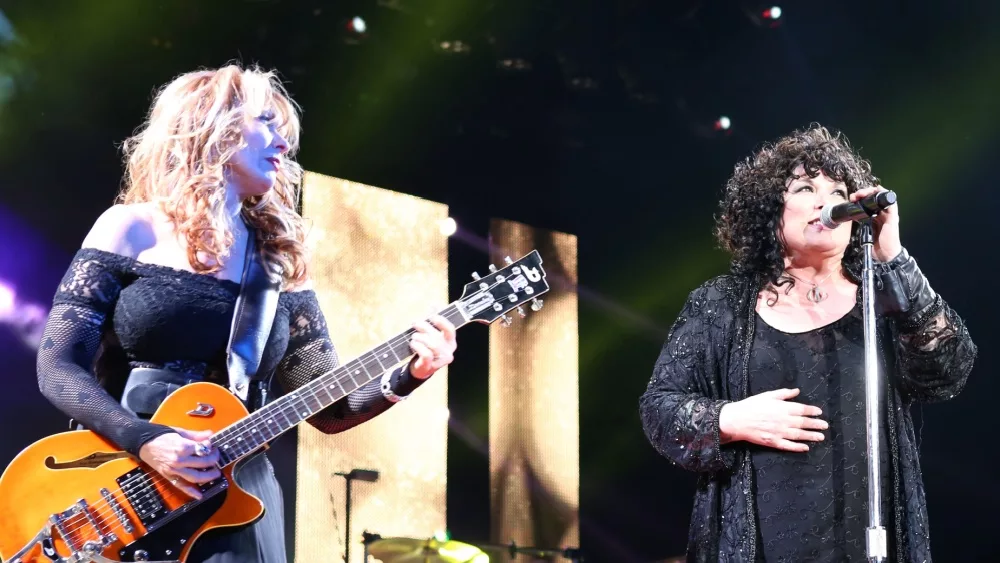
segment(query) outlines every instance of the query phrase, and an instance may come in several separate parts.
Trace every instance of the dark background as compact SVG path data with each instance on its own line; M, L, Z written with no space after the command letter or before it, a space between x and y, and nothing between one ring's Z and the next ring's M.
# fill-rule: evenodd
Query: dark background
M155 87L186 71L236 60L279 69L304 111L301 162L306 169L448 203L465 236L451 240L452 298L488 259L482 249L465 241L486 235L489 217L501 217L579 235L582 546L591 561L645 562L683 553L694 479L653 452L640 430L636 406L663 339L689 290L728 267L710 234L720 188L736 163L763 142L815 121L845 131L900 200L903 240L937 289L966 320L981 352L967 389L957 400L918 411L935 558L942 561L987 560L1000 543L989 510L1000 502L992 435L997 384L995 269L995 156L1000 145L1000 3L988 0L955 2L830 0L783 3L777 26L760 20L765 5L735 1L576 0L132 1L0 0L0 173L0 278L15 288L19 302L45 305L85 232L118 191L121 169L117 145L141 123ZM449 526L455 539L472 542L488 540L486 329L477 326L461 332L459 354L450 374ZM36 393L33 354L8 326L0 326L0 353L6 385L0 416L2 464L30 442L64 427L64 420ZM366 37L352 37L344 23L356 14L366 19ZM471 48L467 53L444 52L440 42L459 40ZM722 114L732 119L730 131L715 131L712 125Z

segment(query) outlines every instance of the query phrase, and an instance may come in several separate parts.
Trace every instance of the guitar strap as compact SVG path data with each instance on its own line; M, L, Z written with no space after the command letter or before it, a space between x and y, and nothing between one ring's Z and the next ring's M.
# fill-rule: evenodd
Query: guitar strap
M270 379L269 374L259 374L260 361L272 327L279 295L280 278L270 276L257 249L255 232L252 228L249 233L240 291L235 303L227 354L227 367L231 391L247 404L252 412L266 403Z
M243 401L251 412L266 404L271 373L259 373L262 355L272 327L279 295L280 278L272 279L256 249L256 233L251 229L248 239L240 290L235 304L226 357L230 390ZM195 380L184 374L164 369L137 367L130 370L120 395L121 404L141 417L149 418L168 394ZM82 425L71 419L69 429L83 429Z

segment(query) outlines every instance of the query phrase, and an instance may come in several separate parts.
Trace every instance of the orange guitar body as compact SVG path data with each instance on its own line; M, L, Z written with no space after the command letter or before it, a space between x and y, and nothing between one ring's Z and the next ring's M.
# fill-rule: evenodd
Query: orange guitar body
M4 563L50 563L54 561L100 561L93 554L112 561L185 561L196 539L211 529L248 526L263 516L264 508L258 499L238 487L232 477L233 463L223 470L224 478L203 488L204 498L197 503L149 467L91 431L71 431L50 436L32 444L15 458L0 477L0 556ZM170 394L150 420L160 424L187 429L219 431L249 415L243 404L227 390L211 383L193 383Z

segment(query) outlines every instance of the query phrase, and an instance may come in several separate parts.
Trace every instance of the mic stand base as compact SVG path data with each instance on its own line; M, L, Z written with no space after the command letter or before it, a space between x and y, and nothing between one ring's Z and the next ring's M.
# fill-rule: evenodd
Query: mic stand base
M870 527L867 530L866 540L867 554L869 561L881 563L887 558L887 540L886 529L880 526L875 528Z

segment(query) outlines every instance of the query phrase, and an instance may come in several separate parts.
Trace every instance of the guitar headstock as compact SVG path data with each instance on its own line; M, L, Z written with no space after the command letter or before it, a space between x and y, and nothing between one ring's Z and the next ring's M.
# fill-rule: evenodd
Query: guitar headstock
M512 320L505 314L516 309L522 318L526 315L523 306L528 304L533 311L540 310L543 302L538 297L550 290L542 265L542 260L537 250L534 250L515 261L505 257L506 264L501 270L490 264L490 274L481 277L476 273L472 274L474 281L465 285L462 296L458 302L469 320L489 325L500 318L504 326L509 326Z

